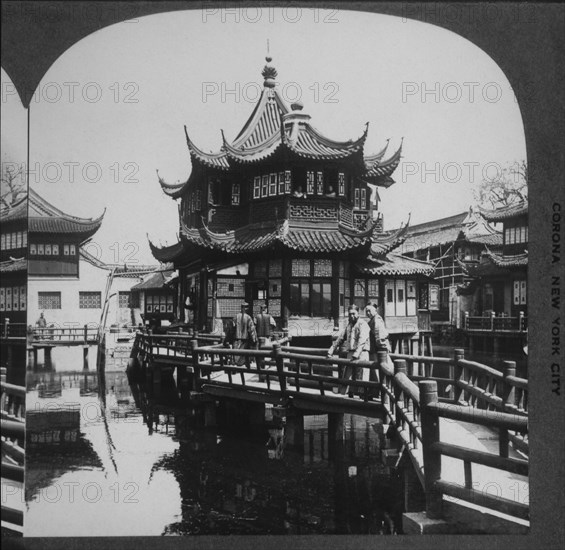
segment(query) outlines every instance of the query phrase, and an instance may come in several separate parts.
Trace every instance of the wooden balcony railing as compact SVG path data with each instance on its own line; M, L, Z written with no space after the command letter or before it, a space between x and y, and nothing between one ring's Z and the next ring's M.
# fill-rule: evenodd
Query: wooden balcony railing
M527 332L527 318L522 312L518 317L496 316L494 312L488 316L469 316L468 312L465 312L464 317L464 329L467 331L481 331L504 332Z

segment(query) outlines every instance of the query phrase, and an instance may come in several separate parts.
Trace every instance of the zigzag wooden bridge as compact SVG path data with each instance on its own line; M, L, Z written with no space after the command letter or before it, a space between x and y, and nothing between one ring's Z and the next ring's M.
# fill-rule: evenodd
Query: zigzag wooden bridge
M217 400L226 399L275 405L282 409L295 434L305 414L328 414L329 440L341 438L344 414L357 414L382 420L381 428L395 442L395 448L382 450L404 473L406 490L403 528L406 533L522 533L528 530L528 455L527 380L515 376L515 363L507 361L502 372L464 358L463 350L455 350L454 358L446 358L380 353L376 363L325 357L326 350L290 347L287 343L274 342L271 349L237 350L227 349L212 336L160 335L138 334L132 353L131 367L137 364L155 392L159 392L163 376L177 369L177 381L181 396L203 404L212 418Z

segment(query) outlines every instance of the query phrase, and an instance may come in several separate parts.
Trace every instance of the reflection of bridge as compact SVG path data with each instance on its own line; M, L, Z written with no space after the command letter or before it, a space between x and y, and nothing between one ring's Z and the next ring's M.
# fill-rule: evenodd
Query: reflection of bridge
M148 382L159 392L163 375L176 367L180 390L194 400L202 402L212 416L216 399L231 399L262 404L271 403L291 412L296 431L296 417L311 412L329 415L330 440L341 438L344 413L383 418L397 444L396 451L387 450L388 456L398 466L403 464L407 483L404 522L404 532L512 533L525 532L528 526L528 504L527 380L515 377L515 363L507 361L503 373L481 364L465 360L461 349L451 358L443 358L380 353L376 362L353 362L343 359L325 357L325 350L288 347L275 343L272 349L248 350L230 350L200 339L191 341L188 336L139 334L132 354L139 362ZM243 365L236 365L236 358L243 358ZM412 476L416 483L407 481Z

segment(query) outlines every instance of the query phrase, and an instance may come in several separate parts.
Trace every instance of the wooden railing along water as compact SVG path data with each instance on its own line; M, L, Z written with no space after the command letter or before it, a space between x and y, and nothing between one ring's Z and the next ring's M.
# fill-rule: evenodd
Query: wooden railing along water
M214 345L205 345L203 334L196 339L185 336L138 334L134 348L140 361L171 359L172 364L180 360L184 370L192 375L193 393L294 406L298 409L322 412L347 412L377 417L384 415L394 427L403 447L409 454L426 493L426 512L429 518L442 517L443 494L522 519L528 518L528 505L476 490L473 484L473 466L485 466L513 474L528 476L528 381L516 376L515 362L505 361L503 372L464 358L463 350L457 349L451 358L379 353L376 361L356 361L326 356L327 350L291 347L284 342L273 342L272 348L234 350L224 347L216 337ZM486 427L498 433L498 452L494 453L455 445L441 440L441 419ZM462 461L464 475L463 484L455 484L442 478L442 456ZM522 455L518 458L509 456L511 448Z

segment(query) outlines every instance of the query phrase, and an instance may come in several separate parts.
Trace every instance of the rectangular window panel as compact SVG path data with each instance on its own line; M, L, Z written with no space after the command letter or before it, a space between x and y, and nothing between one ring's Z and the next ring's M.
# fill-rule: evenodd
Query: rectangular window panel
M269 265L269 276L270 278L277 277L281 277L282 275L282 260L278 259L276 260L270 260Z
M79 309L97 309L101 308L101 292L93 291L79 291Z
M361 189L361 195L360 204L360 208L364 210L367 209L367 204L366 189Z
M45 255L51 255L51 246L50 244L46 244L45 247Z
M30 255L36 255L37 253L37 248L35 244L30 244L29 251L30 249Z
M355 188L354 197L354 208L359 209L360 207L360 190L359 188Z
M197 190L196 193L196 202L195 209L198 211L202 210L201 209L201 190Z
M528 242L528 226L525 226L525 242Z
M76 246L74 244L70 244L72 245L69 245L69 254L72 255L76 255Z
M269 176L269 196L273 196L277 194L277 173L271 173Z
M300 315L301 298L300 289L300 284L297 282L291 282L290 287L290 302L289 307L290 311L290 315Z
M69 255L69 245L65 244L64 246L63 244L63 254L66 255L64 256Z
M513 296L513 301L514 305L519 305L520 303L520 281L514 281L513 289L514 287Z
M301 300L300 307L300 314L306 316L310 315L310 285L306 282L302 282L300 285Z
M22 232L17 232L16 237L16 248L21 248L22 246Z
M129 292L119 292L119 308L124 309L128 309L133 306L131 306L131 293Z
M268 175L264 175L263 177L262 175L262 183L261 196L264 197L268 196L268 191L269 177Z
M332 260L326 259L320 259L315 261L314 262L314 276L323 277L332 277Z
M291 274L294 277L303 277L301 276L310 277L311 275L310 264L310 260L306 259L292 259Z
M57 309L61 309L61 292L38 292L38 307L40 310Z
M291 171L286 169L285 174L285 193L289 195L291 191L292 181Z
M281 295L282 280L280 279L273 279L269 281L269 298L276 297L280 297Z
M45 253L45 245L43 244L38 244L37 249L39 255L44 255Z
M239 205L240 203L240 188L239 184L236 183L232 185L232 205Z
M379 296L378 285L378 280L369 279L368 284L368 297L369 301L377 301Z
M527 281L523 280L524 281L520 281L520 304L526 304L527 286Z
M52 245L52 255L59 255L59 245Z
M344 196L345 194L345 174L340 172L338 175L338 192L339 196Z
M365 298L366 292L366 287L365 280L363 279L355 279L354 284L354 296L356 297Z
M279 172L278 177L278 194L280 195L284 195L285 193L285 172Z
M312 315L315 317L322 317L329 316L331 312L331 283L312 283Z
M323 180L324 182L323 176L323 172L319 171L318 173L317 171L317 183L316 188L317 194L322 195L324 191L323 186Z
M267 261L265 260L260 260L255 262L254 267L254 276L257 278L263 279L267 277Z
M27 247L27 231L23 231L22 236L22 247Z
M261 194L261 181L260 177L255 177L254 179L253 194L253 198L255 199L260 198Z
M20 311L22 311L26 310L27 304L27 291L26 286L21 286L19 296L20 294Z
M16 287L12 288L12 307L13 311L19 311L19 287Z
M307 171L307 194L314 194L314 172L312 171Z
M6 289L4 288L0 288L0 311L5 311L6 305Z
M6 299L6 311L12 311L12 288L10 287L6 289L6 293L5 291Z
M510 232L509 228L505 228L504 233L504 244L509 244L509 236Z

